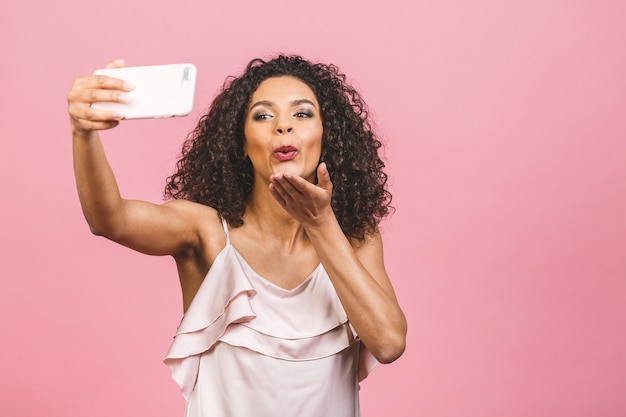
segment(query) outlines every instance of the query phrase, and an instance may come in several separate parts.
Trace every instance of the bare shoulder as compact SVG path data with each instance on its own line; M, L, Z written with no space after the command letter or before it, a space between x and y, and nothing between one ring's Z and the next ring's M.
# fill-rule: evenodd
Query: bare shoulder
M357 255L360 253L366 254L370 256L378 252L382 255L383 241L380 232L377 230L367 233L366 233L363 240L354 239L350 239L350 243L354 250Z
M209 206L183 199L172 199L174 200L169 200L162 204L162 206L170 210L176 211L178 214L182 215L191 216L191 219L196 220L204 219L207 217L212 217L219 218L215 209Z
M379 231L374 231L366 234L363 240L352 239L350 242L356 255L365 268L375 277L379 277L383 280L387 280L387 276L384 264L383 247L383 241Z
M221 218L217 210L209 206L186 200L178 199L168 201L163 204L164 208L171 210L177 214L173 217L187 219L185 220L192 223L199 239L196 250L203 248L212 252L211 248L223 246L224 240Z

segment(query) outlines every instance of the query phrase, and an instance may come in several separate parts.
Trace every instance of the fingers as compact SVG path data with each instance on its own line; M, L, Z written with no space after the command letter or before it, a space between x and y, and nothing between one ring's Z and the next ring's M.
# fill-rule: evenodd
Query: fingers
M114 113L92 108L90 104L77 102L79 103L70 103L68 110L70 117L71 124L76 130L83 131L103 130L110 129L117 126L124 117L124 115L120 113Z
M285 197L288 195L295 197L301 196L307 194L313 185L306 180L296 175L289 173L282 174L278 173L270 176L270 181L279 193ZM326 164L322 162L317 169L318 182L317 186L327 192L332 192L332 185Z
M84 131L109 129L118 125L120 120L124 118L123 114L115 113L92 108L93 103L102 102L125 103L129 100L128 93L134 89L133 85L120 79L103 75L89 75L76 78L67 96L68 110L73 127ZM124 59L118 59L107 64L107 68L122 68L125 64Z
M270 191L279 203L284 207L296 204L304 204L304 201L311 205L311 199L314 199L315 186L299 176L288 173L282 174L278 173L273 175L270 179Z
M310 183L302 178L298 176L288 173L282 174L278 173L273 175L270 179L271 182L283 190L287 193L299 194L303 194L307 185L310 185Z
M276 200L284 207L290 207L294 208L297 206L303 208L308 206L308 210L316 211L320 208L330 203L330 197L332 193L332 185L328 174L325 170L325 164L321 167L318 167L318 175L322 175L318 185L313 184L303 178L290 173L281 174L277 173L270 177L270 191Z
M282 174L278 173L270 176L270 181L269 188L272 195L279 204L295 219L303 224L313 225L333 214L331 206L331 192L300 177L296 175L288 173ZM323 175L322 184L326 187L331 187L328 173L324 172L324 167L318 169L319 173Z
M289 180L286 175L282 174L274 174L270 179L270 191L275 198L283 207L293 202L294 196L298 196L302 195L301 190L295 187Z
M317 169L318 186L322 188L327 191L332 191L332 182L331 182L326 163L324 162L321 162Z
M125 103L129 98L122 93L127 93L133 90L134 86L130 83L118 78L111 77L104 75L90 75L78 77L75 79L68 94L68 102L84 102L88 103L101 102L118 102ZM125 64L123 58L107 63L107 68L122 68Z
M271 194L282 207L286 207L287 203L287 202L283 196L284 191L283 190L279 190L277 186L275 184L271 183L269 187L270 191Z
M103 75L89 75L87 76L82 76L75 79L70 92L84 90L114 90L128 92L133 90L135 88L132 84L121 79L111 77Z
M84 120L73 123L73 127L78 131L88 132L93 131L102 130L106 130L114 128L119 125L120 121L119 120L101 121L87 121Z
M82 131L101 130L109 129L118 125L120 120L124 118L124 114L100 110L93 108L92 104L98 102L110 102L125 103L128 99L126 95L122 92L113 90L87 89L79 87L74 87L68 94L68 111L72 125L77 129Z
M109 69L112 68L120 68L125 67L125 60L121 58L120 58L106 64L105 68Z
M106 88L108 84L108 80L104 80L104 83L99 83L98 80L77 80L71 90L69 91L67 99L70 104L79 102L82 103L109 102L126 103L128 100L128 95L125 93L130 90L124 88L123 83L120 85L115 78L111 85L116 85L119 89L112 89Z

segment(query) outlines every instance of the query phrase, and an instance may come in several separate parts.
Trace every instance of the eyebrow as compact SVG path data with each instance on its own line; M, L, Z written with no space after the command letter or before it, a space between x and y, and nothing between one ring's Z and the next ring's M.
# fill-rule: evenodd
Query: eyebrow
M250 110L254 109L256 107L260 106L264 106L271 107L275 105L275 102L268 100L262 100L253 104L250 108ZM303 104L309 104L313 106L314 107L316 107L314 103L310 100L308 99L297 99L290 102L291 107L292 106L297 106Z

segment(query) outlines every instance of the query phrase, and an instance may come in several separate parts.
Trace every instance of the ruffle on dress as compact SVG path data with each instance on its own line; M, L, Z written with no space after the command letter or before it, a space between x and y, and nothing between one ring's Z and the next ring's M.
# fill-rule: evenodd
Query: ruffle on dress
M360 341L349 323L345 312L321 264L296 288L289 290L279 287L257 274L232 245L228 244L217 257L184 316L178 328L164 362L171 370L173 378L180 387L185 400L189 400L197 380L201 356L219 342L246 349L281 360L298 361L315 360L333 355ZM358 381L364 379L378 362L362 345L359 362Z

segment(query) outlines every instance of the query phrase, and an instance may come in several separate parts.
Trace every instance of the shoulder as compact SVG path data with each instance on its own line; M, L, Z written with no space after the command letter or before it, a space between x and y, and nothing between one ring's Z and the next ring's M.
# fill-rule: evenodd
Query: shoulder
M355 254L365 268L379 281L388 279L387 276L384 264L383 243L380 231L376 230L365 234L364 240L358 240L352 239L351 241Z
M169 200L162 204L163 207L166 207L171 210L175 211L179 214L183 214L190 215L194 218L198 217L199 218L211 217L215 219L219 220L219 216L217 210L209 206L187 200L183 199L172 199L174 200Z
M188 248L188 250L195 252L208 250L212 252L217 248L221 247L225 244L224 233L221 217L216 209L206 205L182 199L176 199L165 202L162 206L172 211L173 218L183 219L190 224L198 238L196 243L193 248Z
M377 228L376 230L368 232L364 235L364 239L360 240L361 239L351 238L350 243L356 253L363 252L378 251L382 251L383 241L379 230Z

